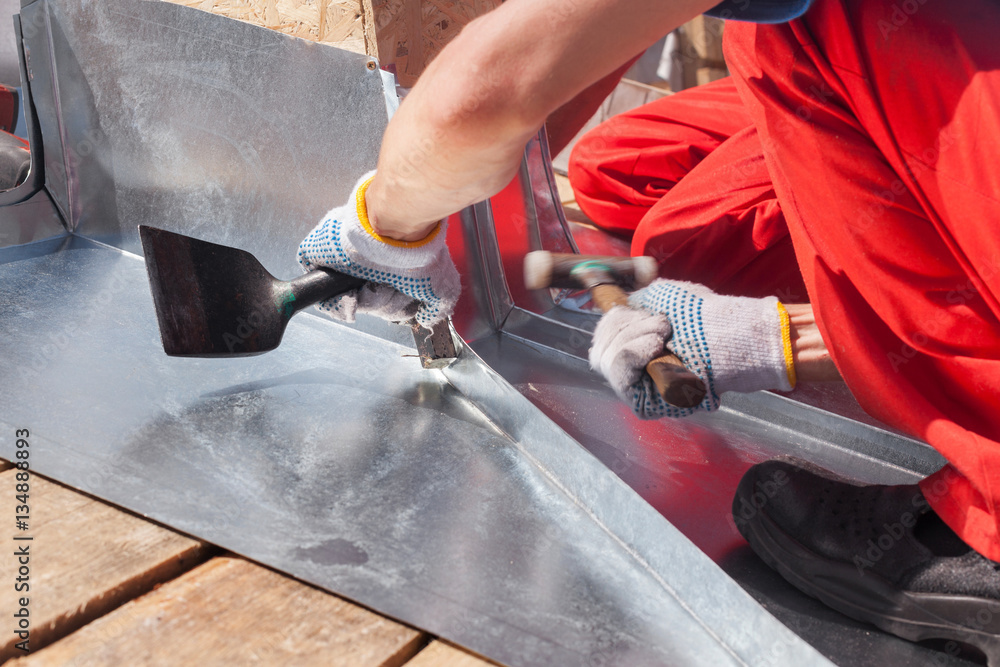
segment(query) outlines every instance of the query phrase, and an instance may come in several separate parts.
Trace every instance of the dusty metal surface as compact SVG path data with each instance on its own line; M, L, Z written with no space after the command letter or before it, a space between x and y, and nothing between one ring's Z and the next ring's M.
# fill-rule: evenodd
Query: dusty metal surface
M162 355L141 259L75 236L61 242L5 249L0 271L0 364L6 381L0 389L4 429L29 428L32 434L32 467L66 483L267 564L510 664L754 664L775 645L812 664L816 656L755 604L652 509L470 354L447 373L423 370L407 349L310 315L292 320L281 348L265 356L231 360L169 358ZM487 415L467 396L471 393L512 414ZM512 419L521 430L506 434L494 426Z
M534 295L520 297L519 286L495 279L490 291L505 291L511 301L500 334L472 338L472 346L486 363L615 473L792 630L839 665L879 667L886 664L929 665L975 665L975 658L946 647L912 644L845 617L797 591L756 558L735 529L730 515L734 488L749 465L783 454L795 454L856 480L875 483L910 483L938 469L945 461L930 446L893 431L864 413L842 383L805 386L786 396L768 392L724 395L720 412L679 420L640 422L614 396L609 387L587 367L586 356L596 318L585 298L565 300L560 308ZM475 211L480 226L503 228L509 218L528 229L522 234L479 234L494 245L480 244L476 252L485 264L514 267L528 246L558 251L563 247L566 230L573 228L554 207L556 187L548 175L537 167L522 202L510 197L495 197L490 208ZM589 235L588 252L619 255L617 240ZM525 181L543 146L536 142L529 145L520 178ZM521 223L524 209L532 209L535 217Z
M0 247L24 244L61 236L66 233L57 210L45 191L39 191L26 201L2 207L0 231Z
M16 88L21 85L21 78L18 63L18 41L12 29L13 17L18 14L21 4L19 0L0 0L0 83Z
M293 250L312 225L375 161L387 107L380 75L367 70L366 59L174 5L126 0L35 0L22 13L31 84L44 141L44 188L21 205L0 207L0 265L0 426L32 429L32 465L40 472L323 587L508 664L822 665L828 663L803 638L841 665L965 663L855 624L790 590L753 557L726 520L733 490L744 468L775 453L797 452L845 474L875 481L912 480L941 463L932 450L858 417L848 394L817 392L800 401L768 394L725 398L726 410L682 422L637 422L583 362L594 320L582 301L555 308L549 294L527 292L520 281L520 257L529 249L567 250L575 241L558 209L542 138L529 144L519 181L504 194L453 218L448 239L465 284L455 326L472 347L445 370L422 370L408 329L369 321L352 328L306 313L292 321L278 351L246 359L175 359L162 354L135 226L150 224L251 251L280 279L298 275ZM76 235L62 235L59 210ZM12 441L2 439L0 455L11 456Z
M2 427L31 429L33 469L211 542L216 543L511 665L586 664L824 664L822 657L779 623L615 475L468 350L444 371L421 369L405 328L374 324L353 328L305 313L290 323L281 348L264 356L236 359L188 359L163 356L135 228L147 223L252 251L280 279L298 274L293 255L299 239L373 161L387 112L379 74L369 74L364 59L174 5L126 0L36 0L23 13L33 92L44 142L45 191L75 234L0 249L0 395ZM468 296L491 290L490 316L474 320L483 331L496 329L511 304L491 266L468 286ZM492 232L470 211L457 230L490 255ZM0 229L22 235L35 221L0 207ZM12 441L2 440L0 455L12 457Z
M46 186L72 230L131 252L141 252L136 225L143 223L250 251L276 276L300 273L294 254L298 243L333 204L346 198L358 175L374 166L387 113L380 71L367 69L368 57L322 46L172 3L110 0L95 3L38 1L23 8L21 16L33 79L32 91L44 137Z

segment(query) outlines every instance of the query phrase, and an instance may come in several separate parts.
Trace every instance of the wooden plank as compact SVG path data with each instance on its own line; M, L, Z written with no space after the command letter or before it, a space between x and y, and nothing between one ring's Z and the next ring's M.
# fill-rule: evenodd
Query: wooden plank
M172 578L203 560L210 547L33 474L29 478L28 501L29 510L28 530L17 530L14 525L16 504L16 469L0 473L0 520L7 522L4 556L0 557L0 581L8 593L0 597L0 617L9 621L21 607L19 603L22 595L27 598L30 623L29 648L33 651L71 632L129 600L149 590L156 584ZM18 593L13 589L21 567L13 553L21 547L28 547L27 582L29 590ZM24 653L14 647L19 637L5 630L0 660ZM13 541L13 535L33 538L29 541Z
M713 17L699 16L684 25L682 32L681 49L683 60L683 72L684 88L705 84L728 75L728 71L723 56L723 43L724 21Z
M255 664L293 666L314 665L355 667L376 666L395 667L404 663L422 647L427 638L424 634L334 596L237 557L217 557L137 600L131 602L40 652L10 663L19 667L61 666L71 661L75 665L176 665L223 666Z
M196 8L250 23L308 40L333 45L360 53L366 53L365 26L365 9L361 0L167 0L179 4Z
M411 88L419 75L447 43L453 39L468 22L499 5L502 0L167 0L175 3L204 10L313 41L333 45L377 57L383 67L396 72L401 85Z
M423 45L421 0L404 0L403 6L405 10L405 36L402 36L408 48L408 54L401 72L397 72L402 76L411 77L414 82L423 69L425 58Z
M670 91L651 86L627 79L622 79L609 96L606 107L602 108L604 115L602 121L619 114L627 112L651 101L670 95Z
M723 34L725 22L721 19L701 15L693 19L684 26L686 34L699 58L706 61L722 62L724 58L723 53Z
M573 190L568 177L564 175L556 173L554 175L560 200L563 205L573 205L575 202L575 194Z
M395 71L400 85L411 88L419 75L440 51L473 19L499 6L501 0L362 0L371 5L376 43L368 46L368 53L378 58L382 66Z
M440 640L435 640L406 664L406 667L486 667L498 665L496 663L477 656L462 649L446 643Z

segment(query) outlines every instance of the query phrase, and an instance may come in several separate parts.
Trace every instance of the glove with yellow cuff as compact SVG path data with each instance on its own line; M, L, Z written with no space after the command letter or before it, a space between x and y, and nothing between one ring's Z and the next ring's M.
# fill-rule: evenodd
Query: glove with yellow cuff
M460 280L445 243L446 224L443 220L422 240L410 242L400 241L378 235L368 220L365 192L375 173L371 171L360 178L346 204L331 210L299 246L298 260L307 272L321 266L370 281L360 289L322 302L318 307L337 319L353 323L356 312L364 312L392 321L404 321L414 317L422 325L428 328L451 315L460 293Z
M718 409L721 394L728 391L747 392L767 389L792 390L796 381L792 354L789 317L783 305L774 297L759 299L719 295L703 285L661 279L630 295L631 309L619 307L611 309L602 317L595 330L590 355L591 366L602 373L622 400L641 418L682 417L698 412ZM664 347L677 355L687 368L700 377L708 390L703 402L693 408L677 408L663 401L644 368L649 361L663 354Z

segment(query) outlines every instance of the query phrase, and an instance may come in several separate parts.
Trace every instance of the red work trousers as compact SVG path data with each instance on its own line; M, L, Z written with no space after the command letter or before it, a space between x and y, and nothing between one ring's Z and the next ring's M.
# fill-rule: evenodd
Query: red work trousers
M824 338L838 368L863 407L878 418L933 445L950 463L920 484L931 506L968 544L987 557L1000 562L1000 228L992 216L1000 213L1000 170L994 166L1000 151L1000 51L995 44L1000 24L1000 6L989 0L819 0L803 18L784 25L727 24L725 52L748 125L725 138L636 223L633 251L657 254L689 263L700 262L731 273L729 248L736 248L736 264L753 264L758 257L797 263ZM730 188L724 179L707 182L699 171L740 138L745 151L731 159L749 163L761 155L779 211L767 220L768 235L758 235L767 196L760 182L761 202L739 196L753 171L737 169ZM691 178L707 187L694 220L654 215ZM703 211L722 184L724 203L740 204L713 217ZM788 233L795 256L784 253L779 226ZM719 238L725 251L689 240L703 235L708 242ZM712 229L719 219L729 225L728 234ZM599 214L582 193L581 208ZM636 194L618 195L632 205L640 202ZM756 150L747 145L747 133L755 134ZM667 181L680 176L667 168Z
M787 230L764 160L757 133L730 77L664 98L609 119L580 139L572 152L569 173L579 207L600 227L618 235L631 237L633 254L657 257L664 277L699 282L723 293L759 297L777 295L789 304L808 300Z

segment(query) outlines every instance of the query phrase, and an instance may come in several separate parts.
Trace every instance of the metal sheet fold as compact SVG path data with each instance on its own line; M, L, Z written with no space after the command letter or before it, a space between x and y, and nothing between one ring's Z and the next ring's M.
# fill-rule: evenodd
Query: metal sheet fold
M825 665L829 662L753 600L710 558L711 549L685 536L676 493L687 492L683 474L700 472L709 506L715 509L726 490L715 480L769 447L787 447L793 431L761 428L734 411L680 425L637 426L601 383L580 366L580 349L558 350L557 340L568 330L586 344L587 315L555 313L548 295L526 295L512 272L531 243L572 247L573 239L557 210L543 138L530 145L504 219L494 224L490 202L469 208L449 231L449 243L467 280L457 330L476 344L444 370L421 369L406 328L370 321L351 328L310 314L294 318L276 352L243 359L168 358L162 352L135 227L146 224L249 250L279 279L299 273L294 248L325 211L346 197L357 176L375 164L387 111L381 74L366 67L367 58L169 3L128 0L34 0L21 9L26 69L41 135L45 188L21 204L0 208L0 234L14 230L18 244L0 248L0 428L32 430L32 468L87 492L239 553L511 665ZM930 457L906 457L890 438L869 453L927 465ZM639 465L617 468L609 451L648 457ZM662 499L653 498L646 483L673 483ZM28 244L55 232L61 215L73 233ZM0 438L0 456L12 457L13 441Z
M6 297L0 303L0 375L11 380L0 387L1 427L32 430L32 468L63 482L342 595L511 665L572 664L758 664L753 658L777 642L801 663L823 664L818 655L755 604L711 562L615 476L468 351L445 372L426 370L400 346L313 316L294 318L280 348L266 356L230 360L172 358L163 356L140 258L75 236L46 254L25 254L24 246L0 251L14 256L0 267ZM12 440L2 441L0 456L13 457Z

